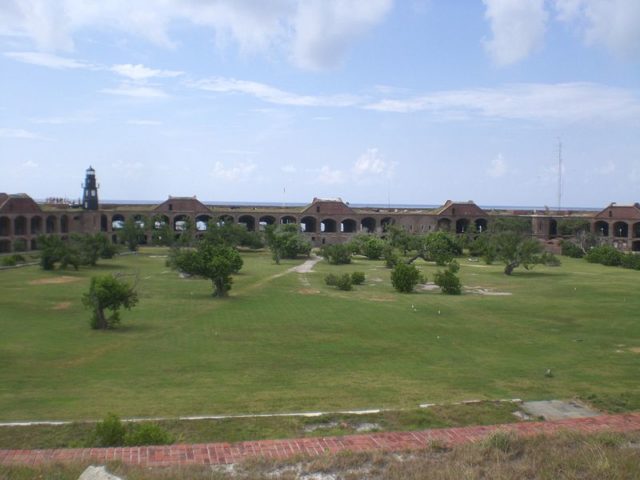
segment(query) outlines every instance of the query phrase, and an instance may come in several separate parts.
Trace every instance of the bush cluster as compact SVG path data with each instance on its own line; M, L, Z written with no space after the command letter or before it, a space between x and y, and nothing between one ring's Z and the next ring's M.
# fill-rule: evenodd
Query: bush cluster
M419 282L423 279L419 271L415 265L401 262L396 264L391 274L391 281L394 288L401 293L411 293Z
M327 245L321 248L321 255L331 264L347 264L351 263L352 251L352 247L347 244L336 244L332 245Z
M14 254L6 256L5 256L1 258L0 262L0 266L14 266L18 264L19 263L24 263L26 260L24 256L20 254Z
M640 255L633 253L628 253L626 254L618 250L614 247L610 245L601 245L591 249L584 258L591 263L597 263L608 266L619 266L631 269L640 270Z
M94 435L94 439L91 443L96 446L102 447L125 446L152 445L164 445L173 443L173 438L165 429L154 423L141 423L124 425L118 416L112 413L108 413L102 421L96 424Z
M439 271L435 274L434 281L435 284L440 287L443 294L458 295L461 293L461 282L456 274L459 270L459 264L454 260L449 265L447 269L443 271Z
M561 243L561 254L573 258L583 258L585 254L579 246L572 242L568 240L563 240Z
M349 291L353 289L353 285L359 285L364 283L365 278L365 274L362 272L354 272L351 274L345 273L341 275L330 274L325 277L325 283L330 286L334 286L341 290L345 291Z

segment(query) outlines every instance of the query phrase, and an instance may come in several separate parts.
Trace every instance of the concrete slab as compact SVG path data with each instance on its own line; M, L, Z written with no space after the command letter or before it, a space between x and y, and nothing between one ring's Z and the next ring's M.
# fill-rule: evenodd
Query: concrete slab
M522 410L527 414L534 417L541 417L547 420L558 420L575 418L592 417L600 415L600 413L586 406L574 401L549 400L547 401L537 401L523 402L522 406Z

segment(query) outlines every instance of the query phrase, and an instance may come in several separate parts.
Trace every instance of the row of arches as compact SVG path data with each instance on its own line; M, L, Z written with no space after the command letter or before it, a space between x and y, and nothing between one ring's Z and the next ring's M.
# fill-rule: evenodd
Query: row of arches
M454 224L450 218L442 218L438 220L437 225L438 230L445 231L452 231L455 227L455 233L460 234L468 232L472 222L470 219L465 218L457 219ZM486 232L488 226L486 218L478 218L473 221L473 225L478 233Z
M33 216L29 219L24 216L16 216L13 220L9 217L5 216L0 217L0 236L12 236L33 235L59 233L69 233L69 219L67 215L62 215L59 217L52 215L46 217L38 216Z
M629 238L630 234L632 238L640 238L640 222L637 222L632 225L623 221L619 221L612 224L605 221L598 221L594 223L593 232L594 234L606 237L611 236L619 238Z

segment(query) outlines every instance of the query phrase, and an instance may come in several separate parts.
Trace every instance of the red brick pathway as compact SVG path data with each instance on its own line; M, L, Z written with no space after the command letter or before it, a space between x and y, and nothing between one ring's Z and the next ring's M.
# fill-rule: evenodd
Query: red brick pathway
M621 432L640 431L640 412L622 415L603 415L594 417L544 422L528 422L500 425L437 429L413 432L379 433L333 437L252 441L247 442L139 447L38 450L0 450L0 464L9 465L23 464L28 465L49 462L85 462L102 463L106 461L118 460L124 463L147 466L229 464L251 457L262 457L282 459L300 454L314 456L342 451L397 451L426 448L434 441L450 445L454 445L478 440L497 430L510 431L522 435L548 434L563 430L586 432L612 431Z

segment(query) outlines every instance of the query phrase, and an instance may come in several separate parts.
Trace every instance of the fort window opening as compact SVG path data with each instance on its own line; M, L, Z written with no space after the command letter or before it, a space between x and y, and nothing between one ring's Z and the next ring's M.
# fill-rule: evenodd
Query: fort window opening
M60 229L61 233L68 233L69 231L69 221L67 215L62 215L60 219Z
M160 229L166 225L168 225L170 220L168 219L170 218L165 215L156 215L153 220L153 228L157 230Z
M635 252L640 252L640 241L634 241L632 244L632 251Z
M106 215L102 214L100 220L100 228L102 232L107 232L108 230L108 218Z
M218 225L221 226L226 225L230 225L234 223L234 218L230 215L222 215L218 217Z
M239 224L243 224L247 230L248 231L255 231L255 218L252 216L248 215L244 215L239 217L238 222Z
M134 217L134 221L137 227L141 229L144 229L145 227L145 220L143 216L141 215L135 215Z
M11 252L11 244L10 240L0 240L0 253L7 253Z
M57 228L56 229L57 220L55 216L48 216L46 219L45 225L45 229L47 234L51 234L56 232Z
M456 221L456 233L460 234L464 233L468 230L469 226L469 220L464 218Z
M208 227L208 223L212 220L212 217L208 215L200 215L196 217L196 230L202 232L202 231L206 231Z
M42 218L39 216L35 216L31 218L30 225L30 233L33 235L38 235L42 233Z
M274 225L276 221L275 217L271 216L261 216L259 220L259 225L261 230L264 230L265 227L269 225Z
M389 217L386 217L381 220L380 224L383 231L383 232L387 230L389 226L393 225L394 223L393 219Z
M437 229L440 231L450 231L451 229L451 220L447 218L442 218L438 220L437 225Z
M482 218L478 219L476 219L475 222L476 231L479 233L485 232L487 229L487 220Z
M20 216L14 219L14 235L23 235L27 234L27 221L25 217L24 216Z
M283 216L280 221L281 224L295 224L297 223L295 218L292 216Z
M606 238L609 234L609 224L603 221L599 221L594 224L594 232L596 235L600 235Z
M124 216L120 214L117 214L112 216L112 230L119 230L123 228L125 220Z
M367 233L374 233L376 228L376 222L374 218L371 217L367 217L361 220L361 229Z
M633 225L633 237L636 238L640 238L640 222L638 222Z
M11 222L9 218L10 217L0 217L0 236L10 236L11 234Z
M316 231L316 219L313 217L306 216L308 217L303 217L300 222L301 230L302 232L311 233L315 233Z
M617 237L625 237L625 239L628 235L628 224L625 222L616 222L614 225L614 236Z
M548 235L552 237L557 236L558 229L557 225L557 221L555 219L551 219L549 222L549 228Z
M177 215L174 219L173 230L176 232L182 232L186 230L188 226L189 221L189 217L186 215Z
M326 233L335 233L336 231L336 221L332 219L325 219L321 221L320 228L321 232Z
M355 220L351 219L346 219L341 222L340 227L340 231L343 233L352 233L356 232L357 228L357 224Z

